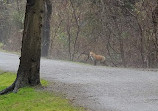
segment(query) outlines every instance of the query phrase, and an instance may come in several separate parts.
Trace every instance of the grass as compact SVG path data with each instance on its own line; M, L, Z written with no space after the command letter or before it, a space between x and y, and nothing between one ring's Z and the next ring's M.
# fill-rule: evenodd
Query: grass
M69 101L63 98L64 97L57 96L54 94L49 92L43 91L37 91L36 89L28 87L27 87L19 90L18 93L12 93L5 95L0 96L0 111L85 111L84 108L79 107L75 107L71 105ZM16 75L12 73L8 72L2 73L0 70L0 90L1 90L12 84L15 79ZM43 80L42 79L42 84L47 85L48 83L47 81Z
M2 49L3 45L4 44L0 42L0 49Z

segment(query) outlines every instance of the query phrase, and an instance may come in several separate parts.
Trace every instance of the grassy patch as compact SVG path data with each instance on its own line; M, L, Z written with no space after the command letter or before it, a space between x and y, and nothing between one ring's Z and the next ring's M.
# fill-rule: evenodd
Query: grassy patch
M20 89L18 93L14 94L15 93L12 93L5 95L0 96L0 110L3 111L86 111L82 108L78 107L77 108L72 106L68 101L68 100L61 98L63 97L58 97L53 94L49 92L43 91L37 91L33 88L28 87ZM4 73L0 72L0 90L1 90L12 84L12 83L15 79L15 74L9 73L8 72ZM46 85L48 84L46 81L42 80L42 84Z

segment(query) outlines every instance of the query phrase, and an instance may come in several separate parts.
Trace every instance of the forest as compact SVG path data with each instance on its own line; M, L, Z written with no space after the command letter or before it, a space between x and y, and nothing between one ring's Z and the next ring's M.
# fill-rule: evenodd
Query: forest
M41 56L53 59L67 60L88 63L92 62L89 56L89 52L92 51L98 54L104 55L106 59L106 63L108 66L121 67L148 68L158 68L158 37L157 33L158 13L158 0L46 0L45 7L44 23L44 27L42 31L42 51ZM0 0L0 48L4 50L12 51L16 52L20 52L23 32L23 27L24 21L26 0Z

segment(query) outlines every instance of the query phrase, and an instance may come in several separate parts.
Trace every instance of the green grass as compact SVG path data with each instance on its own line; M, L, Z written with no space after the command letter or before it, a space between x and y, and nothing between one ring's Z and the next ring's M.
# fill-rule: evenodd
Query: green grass
M4 44L0 42L0 49L2 49L3 45Z
M49 92L36 90L36 89L28 87L27 87L19 90L18 93L12 93L5 95L0 96L0 111L85 111L83 108L77 107L72 106L69 102L69 101L61 97ZM8 73L10 72L2 73L0 70L0 90L1 90L12 84L15 79L16 75L12 73ZM46 85L49 83L46 81L42 80L42 84Z

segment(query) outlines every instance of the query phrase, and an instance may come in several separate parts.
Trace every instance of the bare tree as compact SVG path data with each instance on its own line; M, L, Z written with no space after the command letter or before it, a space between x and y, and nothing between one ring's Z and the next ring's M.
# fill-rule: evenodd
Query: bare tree
M22 87L29 86L33 86L40 85L40 64L41 46L41 33L42 23L44 11L44 0L27 0L25 17L24 28L23 36L21 53L19 69L18 70L16 79L12 85L0 92L0 95L5 94L9 92L17 92L18 89Z
M46 57L47 56L48 56L49 49L50 45L50 23L52 11L52 4L50 0L46 0L45 4L45 8L44 23L43 29L42 44L42 54L41 52L42 56Z

